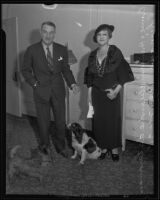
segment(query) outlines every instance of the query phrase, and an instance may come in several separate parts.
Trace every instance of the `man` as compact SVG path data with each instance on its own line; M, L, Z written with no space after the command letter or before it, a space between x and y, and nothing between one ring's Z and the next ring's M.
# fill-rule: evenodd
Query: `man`
M41 41L30 46L27 49L24 56L24 60L22 68L22 73L25 79L33 88L33 93L36 109L39 128L39 135L40 141L39 148L43 156L43 161L47 161L50 157L49 127L50 123L50 107L52 109L54 116L56 128L55 141L54 143L56 148L57 152L66 157L65 146L65 89L64 78L70 90L71 88L76 95L79 90L69 65L68 64L68 53L66 48L62 45L55 42L54 41L56 31L56 27L54 23L48 21L42 23L40 32L41 36Z

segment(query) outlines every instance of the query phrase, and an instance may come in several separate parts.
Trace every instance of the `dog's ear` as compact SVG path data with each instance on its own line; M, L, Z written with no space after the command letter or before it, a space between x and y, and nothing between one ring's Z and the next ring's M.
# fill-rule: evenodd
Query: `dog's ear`
M75 122L76 123L72 123L71 128L71 129L75 136L75 138L77 141L77 142L81 144L82 142L83 134L83 130L80 124L79 124Z
M88 153L92 153L96 150L96 146L92 139L90 138L87 143L83 146L84 150L85 148Z
M83 143L82 142L83 136L83 132L81 131L79 132L75 132L75 137L79 144Z
M77 132L80 134L82 134L83 130L80 124L76 123L75 126L76 133Z

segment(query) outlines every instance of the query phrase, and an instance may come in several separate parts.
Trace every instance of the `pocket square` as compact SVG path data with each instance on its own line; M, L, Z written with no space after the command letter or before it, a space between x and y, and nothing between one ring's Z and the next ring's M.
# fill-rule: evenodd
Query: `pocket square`
M57 60L60 61L64 59L60 56L61 57Z

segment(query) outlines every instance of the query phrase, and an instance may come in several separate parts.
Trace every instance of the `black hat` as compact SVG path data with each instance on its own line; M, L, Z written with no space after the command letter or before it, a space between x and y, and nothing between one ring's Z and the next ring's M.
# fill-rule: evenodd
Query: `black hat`
M111 30L112 33L114 30L114 26L113 25L103 24L98 27L101 28L99 27L104 28Z
M109 32L110 38L112 37L112 33L114 30L114 26L112 25L105 24L101 24L100 27L99 25L95 31L94 37L93 38L94 42L97 42L97 39L96 38L98 33L103 30L107 29L111 31L109 31L110 33Z

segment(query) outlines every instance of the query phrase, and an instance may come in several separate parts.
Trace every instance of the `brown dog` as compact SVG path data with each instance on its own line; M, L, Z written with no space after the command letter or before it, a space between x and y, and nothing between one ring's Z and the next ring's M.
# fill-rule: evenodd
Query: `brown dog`
M22 173L32 177L38 178L41 183L43 183L44 173L43 169L39 167L36 167L35 168L33 159L28 158L24 158L18 155L17 151L22 147L19 145L17 145L11 149L10 154L9 167L8 172L8 176L10 183L13 179L14 175Z

